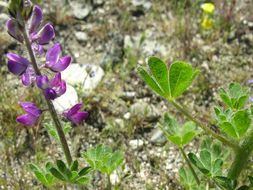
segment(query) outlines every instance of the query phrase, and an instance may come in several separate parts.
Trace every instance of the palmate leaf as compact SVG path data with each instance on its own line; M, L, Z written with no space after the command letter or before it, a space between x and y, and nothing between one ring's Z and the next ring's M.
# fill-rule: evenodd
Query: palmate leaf
M199 156L193 153L189 153L188 155L189 159L203 174L211 177L220 176L222 173L222 169L223 161L220 156L221 156L213 146L212 150L204 149L201 150Z
M196 186L196 184L197 186L196 181L192 173L189 169L181 168L180 167L179 174L179 179L181 184L187 189L191 189L191 188Z
M150 73L141 67L138 68L138 71L141 77L151 89L161 96L170 99L174 99L181 95L191 84L192 82L199 72L199 71L195 69L189 64L184 62L178 61L172 63L169 69L169 72L168 69L167 64L160 59L156 57L150 57L147 62L149 67Z
M239 139L246 133L249 128L251 124L251 116L250 111L246 110L242 110L233 112L228 110L226 111L228 112L222 112L221 109L219 113L217 110L217 107L215 113L216 111L217 118L219 125L223 132L230 136L231 137L238 139Z
M228 88L227 91L222 88L219 90L219 94L221 99L226 105L232 109L236 109L238 110L244 107L248 100L249 96L249 88L243 87L240 84L236 83L231 83Z
M54 184L55 180L55 179L49 172L44 170L40 168L36 165L31 163L30 165L29 163L29 166L31 170L34 174L37 180L44 185L48 187L52 186Z
M103 145L99 145L89 150L83 155L85 159L90 165L94 170L98 170L103 173L109 174L109 175L123 163L124 158L123 153L119 151L113 152L111 148Z
M177 61L173 63L172 64L169 71L169 81L170 85L171 97L176 98L182 94L191 84L192 82L199 72L199 71L195 69L189 64L184 62Z
M180 126L179 125L174 118L167 113L164 116L164 122L165 130L165 134L170 141L180 147L182 147L190 142L193 138L199 134L199 132L196 127L196 125L192 122L186 122L184 125Z

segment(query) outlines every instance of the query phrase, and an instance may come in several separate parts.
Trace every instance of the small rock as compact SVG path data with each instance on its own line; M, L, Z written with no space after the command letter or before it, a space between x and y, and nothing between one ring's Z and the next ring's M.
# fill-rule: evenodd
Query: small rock
M123 92L121 96L122 99L127 100L133 100L136 96L136 92Z
M129 143L130 147L135 150L135 149L140 148L144 145L144 144L143 140L139 139L133 139L135 140L130 140Z
M120 179L117 173L115 172L113 172L110 176L110 180L113 186L114 185L115 185L119 183L120 181Z
M153 120L159 117L159 112L155 106L151 104L146 102L143 100L139 100L139 101L131 105L130 110L131 116L146 118L148 120Z
M157 145L164 145L167 141L167 140L163 132L160 128L155 128L152 132L152 134L150 140L151 142Z
M146 9L147 10L151 8L152 4L150 1L146 0L132 0L132 4L135 6L140 6Z
M117 118L115 120L116 127L118 127L122 129L124 129L125 126L124 121L123 119Z
M146 39L143 44L142 48L145 55L149 56L157 54L161 54L159 55L165 56L167 53L167 48L162 44L157 42L157 41Z
M123 115L124 119L128 120L129 118L130 120L131 115L130 111L129 113L128 111L125 115L124 113L124 117Z
M75 33L75 35L78 41L81 42L86 42L88 40L88 36L87 33L79 31Z
M75 1L71 1L70 5L72 8L73 15L78 19L82 20L83 19L84 19L90 14L92 10L92 6L88 3L82 2L84 3L79 2L81 3Z
M53 103L57 112L62 112L67 110L73 106L78 103L78 96L76 91L72 86L67 84L67 89L65 93L66 94L64 94L58 98L53 101Z

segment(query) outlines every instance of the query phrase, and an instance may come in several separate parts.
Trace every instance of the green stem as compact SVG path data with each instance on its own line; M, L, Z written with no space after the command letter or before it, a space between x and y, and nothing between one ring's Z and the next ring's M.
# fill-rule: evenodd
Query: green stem
M69 147L67 143L67 141L65 135L63 131L63 128L59 119L57 113L51 100L45 99L48 106L48 109L54 122L58 135L60 139L61 144L68 164L70 166L72 161L72 157L70 153ZM38 67L35 56L32 49L31 44L26 31L24 26L22 31L25 42L31 61L32 65L36 75L41 75L41 73Z
M110 181L110 176L111 175L107 174L107 190L111 190L112 188L111 179Z
M239 146L234 142L228 140L222 136L218 134L205 125L197 119L192 116L187 110L187 109L183 107L174 101L167 100L170 102L171 102L174 107L183 114L190 120L194 122L198 126L204 130L206 132L223 143L227 145L235 150L238 150L239 148Z
M253 129L251 129L247 135L240 141L240 149L235 152L235 156L231 166L228 172L228 177L232 179L237 179L239 176L241 172L245 167L248 162L249 159L253 150L252 141L253 143Z
M186 161L186 162L188 166L191 171L191 172L193 175L198 185L200 185L200 181L193 167L186 154L183 148L179 148L179 149L183 156Z

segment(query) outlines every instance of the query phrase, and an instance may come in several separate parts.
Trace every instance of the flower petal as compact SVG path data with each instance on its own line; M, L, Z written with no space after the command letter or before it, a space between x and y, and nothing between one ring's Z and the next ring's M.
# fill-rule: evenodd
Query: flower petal
M31 37L33 41L37 41L38 44L43 45L48 44L50 41L51 40L55 37L55 34L54 29L52 25L48 23L48 24L45 25L38 33L32 34L31 33Z
M9 35L16 39L17 40L22 43L24 39L23 40L23 36L19 28L18 27L18 23L13 19L9 19L6 23L6 25Z
M41 75L43 76L37 76L36 79L36 83L39 88L43 89L47 88L49 81L48 77L45 75Z
M64 112L64 115L67 117L71 116L75 114L81 109L82 105L82 103L79 103L77 104L72 107L66 112Z
M89 115L88 112L79 112L75 114L68 118L69 120L76 124L78 124L82 121L86 119L87 119L88 115Z
M16 75L20 75L24 73L30 63L27 59L23 58L23 57L13 53L9 53L6 55L8 59L7 67L8 66L9 71Z
M28 86L32 84L36 79L35 73L32 67L28 67L24 73L23 73L21 77L22 83L23 85Z
M19 116L16 118L16 121L25 125L30 126L34 126L38 119L39 118L32 115L28 114L24 114Z
M61 58L60 59L60 60L50 67L51 70L56 72L60 72L63 71L70 65L71 61L71 57L69 56L65 56Z
M41 8L39 6L35 5L33 9L33 11L31 17L29 21L29 33L35 32L37 30L41 23L43 15Z
M51 87L58 86L60 85L61 81L61 73L59 72L55 74L54 78L50 81L50 85Z
M32 43L32 48L35 54L38 56L42 55L44 52L43 46L36 43Z
M44 95L46 99L53 100L56 98L57 98L57 94L54 89L50 88L48 88L44 90Z
M23 110L29 114L35 116L35 117L39 117L40 116L42 112L36 105L37 104L35 104L31 102L21 102L19 103Z
M57 95L58 97L62 95L66 92L66 82L65 81L61 81L60 86L56 89Z
M57 43L53 45L54 46L49 49L48 50L46 56L46 66L50 68L51 67L56 63L57 63L60 57L61 51L61 47L59 43Z

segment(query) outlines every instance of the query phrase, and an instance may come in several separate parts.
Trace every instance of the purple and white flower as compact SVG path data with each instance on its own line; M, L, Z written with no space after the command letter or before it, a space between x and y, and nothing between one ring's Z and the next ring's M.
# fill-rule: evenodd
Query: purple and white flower
M46 67L55 72L60 72L64 70L68 67L71 62L71 58L70 56L66 56L60 57L62 51L61 46L59 43L55 43L50 49L48 49L46 56L46 62L45 67Z

